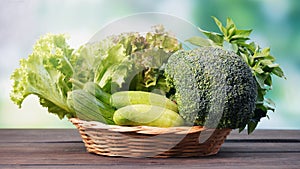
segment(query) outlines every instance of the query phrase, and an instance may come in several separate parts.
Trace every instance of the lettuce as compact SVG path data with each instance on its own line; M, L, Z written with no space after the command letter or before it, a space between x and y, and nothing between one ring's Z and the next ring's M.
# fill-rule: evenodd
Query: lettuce
M67 92L72 89L72 84L67 81L72 76L74 71L71 63L72 59L72 53L73 49L68 46L66 42L66 38L64 34L56 35L47 34L39 39L36 43L33 50L32 54L29 55L27 59L20 59L20 67L14 71L10 78L13 80L13 88L10 95L12 101L20 107L23 101L28 95L32 94L37 95L40 99L40 104L45 107L47 107L49 112L57 114L61 119L66 115L70 117L74 116L71 109L67 106L66 102Z
M169 88L163 82L164 79L163 75L163 71L159 70L161 67L167 60L170 55L181 48L181 45L174 36L167 32L165 32L163 26L155 26L153 32L149 32L144 36L143 36L136 32L124 33L123 34L110 36L99 42L84 44L77 52L80 58L88 58L93 56L94 60L90 62L90 66L94 69L86 76L90 78L84 78L73 77L83 83L87 81L92 81L98 84L107 92L111 93L122 90L136 90L151 91L156 87L164 93L168 92ZM95 77L91 80L91 76Z

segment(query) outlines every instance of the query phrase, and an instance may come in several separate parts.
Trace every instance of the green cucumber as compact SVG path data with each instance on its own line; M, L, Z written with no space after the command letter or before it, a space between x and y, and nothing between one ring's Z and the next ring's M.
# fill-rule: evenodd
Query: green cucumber
M111 95L111 104L113 107L120 108L125 106L139 104L152 105L159 106L163 108L169 109L173 111L178 112L178 109L177 104L172 101L164 96L157 94L149 92L139 91L120 91L122 92L117 92Z
M140 104L135 104L137 105L131 105L123 107L115 111L113 118L114 122L118 125L135 126L145 125L146 126L167 127L180 126L184 124L183 120L179 114L171 110L161 107L157 106Z
M177 104L172 101L166 97L165 96L149 92L139 91L122 91L114 93L112 95L104 91L103 90L99 85L93 82L88 82L83 85L83 89L93 95L104 103L118 109L119 108L129 105L139 104L154 105L169 109L173 111L178 112L178 109Z
M114 124L113 119L114 109L110 109L112 108L103 103L99 100L93 95L83 90L73 90L72 92L68 93L68 97L67 101L69 106L73 108L75 112L77 117L80 119L90 121L97 121L108 124Z

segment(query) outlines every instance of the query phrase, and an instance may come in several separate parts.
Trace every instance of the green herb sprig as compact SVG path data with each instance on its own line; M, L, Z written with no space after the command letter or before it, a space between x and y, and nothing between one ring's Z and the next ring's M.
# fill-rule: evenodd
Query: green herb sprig
M254 76L255 76L257 84L257 90L258 94L256 103L256 107L253 118L249 121L247 125L248 134L252 133L256 129L257 125L261 118L266 117L270 118L267 114L269 110L274 111L275 109L275 103L270 99L265 97L267 92L272 89L272 76L275 75L281 78L286 79L284 73L279 64L275 63L275 57L270 54L270 47L262 48L254 42L247 42L250 40L249 36L253 30L242 30L238 29L231 18L227 18L226 26L223 26L221 22L215 17L213 18L221 33L211 32L203 30L199 27L199 31L203 33L208 39L197 36L191 38L187 40L190 43L197 46L212 46L221 47L227 50L232 51L239 55L249 66L252 70ZM240 132L245 129L246 126L239 129Z

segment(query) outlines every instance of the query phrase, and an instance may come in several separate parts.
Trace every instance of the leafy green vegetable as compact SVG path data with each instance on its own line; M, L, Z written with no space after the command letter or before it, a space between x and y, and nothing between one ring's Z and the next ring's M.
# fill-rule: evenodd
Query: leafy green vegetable
M253 116L257 94L256 82L248 65L238 56L233 52L229 52L219 47L202 47L188 51L181 50L177 52L170 57L166 66L165 73L167 77L176 89L175 99L178 104L179 114L188 122L195 125L204 126L208 128L242 128L247 125L247 124Z
M49 112L57 114L62 119L65 115L72 118L74 115L71 109L67 106L66 102L67 92L71 90L72 84L67 81L72 75L74 70L72 64L71 60L76 61L72 57L72 53L73 49L69 47L66 42L65 35L55 35L47 34L37 41L32 52L27 59L20 59L20 68L16 69L10 78L14 81L13 84L13 89L10 96L13 102L17 104L20 108L23 101L28 95L33 94L39 96L41 105L48 108Z
M275 63L275 58L270 53L270 48L262 48L254 42L249 43L246 41L250 40L249 36L253 30L241 30L237 28L232 19L228 18L227 21L226 26L223 26L221 22L217 18L213 17L213 18L219 29L221 33L212 32L206 31L199 29L202 33L208 37L208 39L193 37L187 40L189 42L195 45L200 46L220 46L227 50L232 51L238 54L248 65L252 70L252 72L255 76L257 84L257 91L258 95L257 97L256 108L254 112L254 116L248 124L248 134L254 131L258 123L262 117L266 117L268 110L274 111L274 103L269 99L265 98L267 91L271 90L272 86L272 75L275 75L281 78L285 78L284 74L282 70L279 65ZM241 132L244 128L240 128Z
M61 118L68 117L68 118L76 116L74 109L67 104L67 93L78 88L70 79L75 79L78 83L94 82L98 84L107 92L111 93L122 89L126 87L133 89L150 90L157 87L167 91L168 89L162 79L163 73L158 69L174 51L182 48L175 37L164 31L163 26L155 26L153 32L149 32L144 36L134 32L111 36L101 41L83 45L77 50L72 49L66 42L66 36L62 34L58 35L48 34L40 38L34 46L33 52L29 55L27 59L21 59L20 63L20 67L15 70L11 77L13 81L13 88L11 92L11 100L20 107L24 99L29 95L33 94L39 97L41 105L48 108L49 112L56 114Z
M154 27L154 32L149 32L144 36L134 32L111 36L99 42L83 45L76 53L81 58L87 58L92 57L92 59L88 59L86 65L91 65L80 69L82 73L73 78L83 83L88 81L92 81L98 84L107 92L112 93L121 90L136 90L151 91L155 88L161 89L162 93L169 89L162 82L164 78L163 76L163 72L159 69L163 63L165 63L170 55L182 47L181 46L175 37L164 31L164 29L161 25ZM91 67L94 70L90 70Z

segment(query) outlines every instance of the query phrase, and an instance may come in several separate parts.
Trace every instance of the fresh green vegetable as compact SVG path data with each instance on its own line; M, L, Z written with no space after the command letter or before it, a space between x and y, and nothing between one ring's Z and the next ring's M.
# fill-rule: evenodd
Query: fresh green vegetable
M97 121L102 122L108 124L114 124L113 119L114 112L115 110L110 107L110 106L103 103L91 94L83 90L72 90L74 91L68 93L68 95L67 104L74 109L77 117L82 120L93 121Z
M229 52L220 48L212 47L201 47L190 51L178 51L170 57L166 66L165 73L176 90L175 98L178 105L180 115L188 122L196 125L205 126L209 128L241 128L245 126L253 116L257 94L257 89L255 81L250 68L242 59L233 52Z
M244 61L251 68L256 80L257 86L257 96L256 107L254 111L254 115L248 123L248 133L253 132L261 118L266 117L269 110L273 111L275 110L275 106L274 102L270 99L265 97L268 91L272 89L272 76L275 75L281 78L285 78L284 74L279 64L275 63L275 58L270 53L270 48L268 47L262 49L259 45L254 42L246 42L250 40L249 36L252 30L241 30L237 28L232 19L228 18L227 21L226 26L223 26L221 22L217 18L213 17L214 20L222 34L219 33L206 31L199 28L202 33L208 37L208 40L200 37L193 37L187 40L189 42L195 45L200 46L218 46L230 51L234 52L241 57ZM245 128L241 127L239 131L241 131Z
M157 106L150 105L136 104L137 105L132 105L126 106L121 108L116 111L113 118L114 122L118 125L125 125L132 126L143 125L161 127L167 127L180 126L184 124L184 122L182 118L175 112L171 110L167 109Z
M96 98L100 100L104 103L110 105L111 103L111 94L107 93L97 84L93 82L88 82L84 84L83 89L84 90L95 96Z
M169 90L164 80L163 73L160 69L161 65L166 62L170 55L181 48L180 44L174 36L165 31L162 26L155 26L153 32L148 32L144 37L138 33L126 33L111 36L99 42L85 44L76 51L76 55L80 58L88 58L81 61L87 66L77 72L80 72L73 77L83 83L90 81L97 83L105 92L112 93L122 90L126 90L153 91L155 88L165 95Z
M29 95L33 94L39 97L41 105L47 108L49 112L56 114L62 119L66 116L69 118L76 117L74 110L67 105L67 93L78 88L69 79L75 79L81 83L94 82L100 85L105 91L109 93L125 89L137 89L147 91L152 91L157 88L163 95L169 90L164 80L162 71L158 68L163 64L171 54L182 47L175 37L164 31L163 26L155 26L154 31L148 32L144 37L138 33L126 33L118 35L114 35L98 42L84 44L76 50L72 49L66 42L66 36L61 34L57 35L48 34L40 38L33 47L33 52L25 59L21 59L19 68L15 70L11 77L13 81L13 88L10 95L12 101L20 107L24 99ZM156 63L155 66L147 67ZM145 50L146 55L142 55Z
M13 88L10 95L12 101L20 107L21 107L23 101L27 96L32 94L37 95L40 99L40 104L45 107L47 107L49 112L56 114L61 118L65 116L70 117L74 117L75 115L72 109L66 104L67 94L72 88L72 84L67 80L74 74L74 67L72 66L77 60L72 55L73 49L69 47L66 41L65 35L55 35L47 34L37 41L33 49L33 53L29 55L27 59L21 59L19 68L15 70L11 77L13 81Z
M147 109L146 105L157 106L176 112L178 112L177 106L175 103L164 96L157 94L148 92L138 91L125 91L117 92L111 95L107 93L97 84L93 82L88 82L83 84L73 79L70 80L71 82L84 89L82 90L74 90L70 92L68 97L69 105L75 110L77 117L83 120L94 120L103 122L107 122L112 125L111 118L114 112L113 107L118 109L132 105L144 105ZM150 123L151 125L156 124L156 122ZM127 108L123 110L128 110ZM155 120L158 122L160 120Z
M81 83L73 79L70 80L70 81L91 94L102 102L106 104L116 108L120 108L128 105L139 104L154 105L166 108L176 112L178 112L178 109L177 104L172 101L166 97L159 94L151 93L152 92L136 91L122 91L111 94L107 93L97 84L93 82L88 82L84 84Z
M164 108L171 110L175 112L178 112L178 109L176 103L175 103L169 99L164 96L157 94L148 92L138 91L120 91L122 92L117 92L111 95L111 105L117 108L120 108L129 105L139 104L152 105L158 106Z

